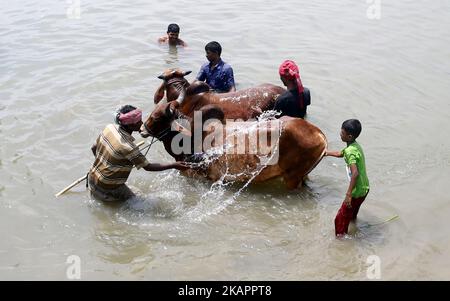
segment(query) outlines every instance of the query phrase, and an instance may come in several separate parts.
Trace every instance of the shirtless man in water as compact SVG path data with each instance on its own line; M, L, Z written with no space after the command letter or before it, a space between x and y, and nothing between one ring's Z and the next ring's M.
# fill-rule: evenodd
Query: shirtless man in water
M158 40L158 43L163 44L168 44L171 46L179 46L186 47L187 45L183 40L179 39L179 37L180 27L176 24L170 24L168 27L167 32L167 36L160 37Z

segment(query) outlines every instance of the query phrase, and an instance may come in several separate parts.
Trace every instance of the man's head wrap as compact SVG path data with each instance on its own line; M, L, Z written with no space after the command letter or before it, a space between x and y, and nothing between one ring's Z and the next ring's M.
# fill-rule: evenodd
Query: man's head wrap
M302 83L300 78L299 69L295 62L294 62L290 60L286 60L280 65L279 70L279 74L289 80L296 80L297 84L298 91L300 96L300 104L302 108L303 106L303 98L301 94L304 90Z

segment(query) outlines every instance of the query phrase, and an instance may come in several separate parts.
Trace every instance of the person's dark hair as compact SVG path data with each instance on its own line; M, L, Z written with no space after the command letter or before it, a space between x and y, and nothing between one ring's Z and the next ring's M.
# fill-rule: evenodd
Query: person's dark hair
M356 119L350 119L345 121L344 121L342 125L342 129L344 129L348 134L352 135L355 140L360 134L362 129L362 127L360 121Z
M120 114L125 114L136 109L138 109L137 108L131 105L124 105L118 109L116 113L115 122L120 125L121 125L119 118Z
M167 33L179 33L180 31L180 27L176 24L172 23L174 24L169 24L167 31Z
M209 42L205 47L205 51L209 51L215 53L217 53L220 57L222 50L221 45L217 42L215 41L211 41L213 42Z

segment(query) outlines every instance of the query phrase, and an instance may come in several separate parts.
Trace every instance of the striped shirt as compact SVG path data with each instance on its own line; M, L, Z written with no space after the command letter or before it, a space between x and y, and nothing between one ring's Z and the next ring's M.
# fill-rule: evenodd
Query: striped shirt
M134 165L138 169L149 164L149 163L134 142L135 139L128 133L121 128L110 123L98 137L96 141L96 157L92 167L89 173L90 178L93 184L105 189L109 190L118 188L126 182Z

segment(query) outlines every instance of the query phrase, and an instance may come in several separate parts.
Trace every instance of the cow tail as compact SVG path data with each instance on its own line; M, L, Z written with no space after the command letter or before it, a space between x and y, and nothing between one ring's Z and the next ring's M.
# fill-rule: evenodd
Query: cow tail
M325 136L321 131L320 133L319 133L323 140L325 144L325 146L319 158L306 173L305 175L309 174L321 161L325 154L327 149L328 149L328 144L327 140Z

